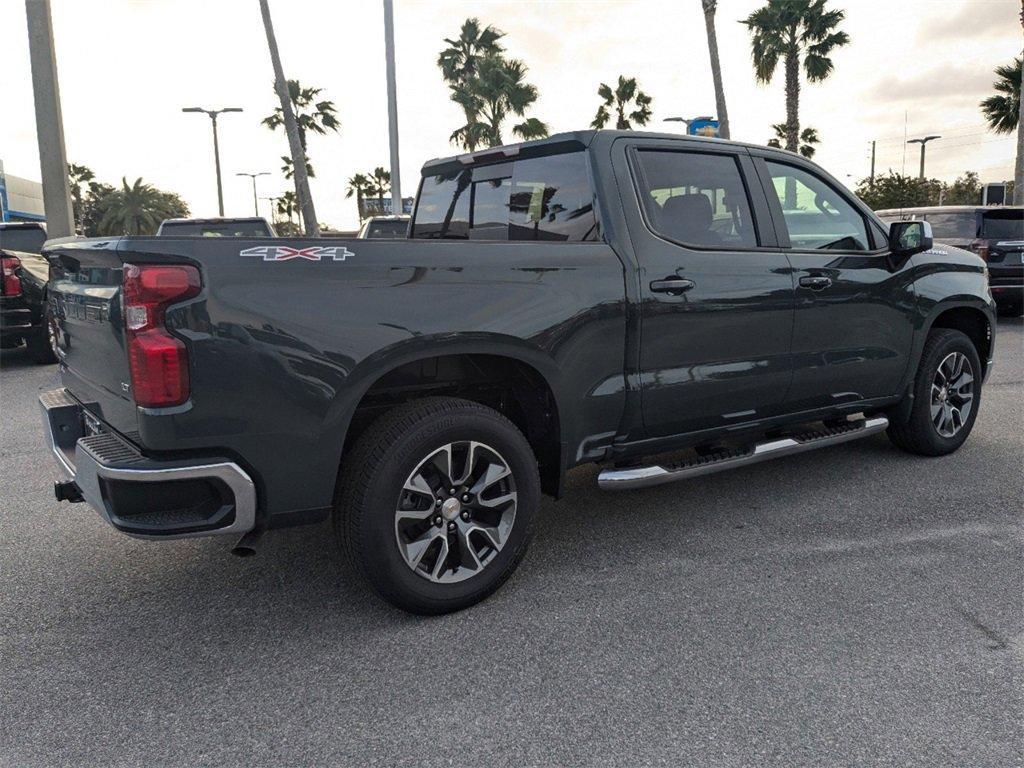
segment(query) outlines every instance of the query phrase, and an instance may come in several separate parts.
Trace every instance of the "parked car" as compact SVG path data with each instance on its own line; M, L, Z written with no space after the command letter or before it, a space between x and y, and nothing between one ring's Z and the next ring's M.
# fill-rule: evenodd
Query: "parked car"
M42 365L56 362L52 325L47 304L47 285L49 264L40 254L46 235L45 225L37 222L2 222L0 226L0 318L0 346L6 349L25 343L32 359Z
M190 237L276 237L276 233L270 223L261 217L244 217L240 218L184 218L163 220L157 231L157 236Z
M721 140L623 131L586 131L427 162L407 240L220 238L193 241L138 237L84 241L47 246L61 334L61 387L40 396L47 435L63 474L56 497L90 502L114 528L153 539L234 534L238 553L250 553L264 530L333 518L335 538L382 597L411 612L438 613L464 608L496 590L516 568L536 527L541 493L560 497L569 468L598 462L601 489L635 489L694 477L880 433L910 453L934 457L956 451L972 430L993 359L995 314L982 259L958 248L933 249L929 223L911 220L887 226L822 168L788 152Z
M1020 316L1024 310L1024 206L935 206L927 207L883 210L876 212L884 222L922 220L930 222L936 242L970 250L982 257L988 264L990 287L1000 311L1011 316Z
M373 216L366 220L360 229L357 236L359 239L396 238L403 238L407 237L411 217L407 215L386 215L384 216Z

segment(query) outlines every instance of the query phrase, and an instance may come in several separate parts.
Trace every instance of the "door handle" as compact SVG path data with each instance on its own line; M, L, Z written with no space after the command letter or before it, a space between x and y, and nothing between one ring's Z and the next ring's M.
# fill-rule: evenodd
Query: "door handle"
M670 277L663 279L650 282L650 291L657 293L665 293L671 295L679 295L695 287L695 282L689 279L674 277Z
M830 287L832 284L832 279L826 276L816 275L811 276L800 277L799 284L803 287L809 288L813 290L823 290Z

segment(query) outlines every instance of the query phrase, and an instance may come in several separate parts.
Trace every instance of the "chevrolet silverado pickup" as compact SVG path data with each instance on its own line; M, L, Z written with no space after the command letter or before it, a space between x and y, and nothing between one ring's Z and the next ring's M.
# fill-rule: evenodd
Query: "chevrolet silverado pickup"
M233 534L238 554L250 553L265 530L332 518L337 542L380 595L402 609L425 614L462 609L494 592L518 566L534 530L541 494L559 497L567 470L589 462L602 465L597 482L603 490L642 489L886 432L898 448L924 456L946 455L963 445L974 425L993 358L995 315L984 262L974 253L933 245L927 221L901 221L888 227L821 167L788 152L715 139L616 131L583 131L431 161L425 164L408 236L400 240L141 237L54 241L47 245L62 387L40 394L46 436L64 478L55 484L57 499L88 502L120 532L152 539Z
M1 222L0 227L0 348L9 349L25 343L30 357L35 363L50 364L57 362L52 324L48 309L47 288L49 265L41 255L41 249L46 239L45 225L37 222Z

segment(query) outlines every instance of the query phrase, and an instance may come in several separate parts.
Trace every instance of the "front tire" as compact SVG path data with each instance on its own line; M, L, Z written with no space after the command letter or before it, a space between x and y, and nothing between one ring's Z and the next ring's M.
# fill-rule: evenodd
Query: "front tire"
M909 418L904 423L894 419L888 429L888 435L895 445L911 453L928 456L946 455L958 449L967 440L976 419L981 400L982 368L978 353L970 339L962 332L952 329L939 328L930 332L925 344L914 384L914 397Z
M466 608L495 592L517 567L531 539L540 498L540 485L536 460L529 444L513 423L494 410L464 399L433 397L402 405L380 417L361 435L343 465L333 518L336 539L350 560L382 598L400 608L418 614L442 614Z

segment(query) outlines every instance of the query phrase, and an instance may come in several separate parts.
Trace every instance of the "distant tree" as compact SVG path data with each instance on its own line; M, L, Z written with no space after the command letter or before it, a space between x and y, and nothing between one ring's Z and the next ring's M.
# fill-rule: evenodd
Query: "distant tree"
M282 173L286 179L293 179L294 173L294 169L292 159L287 156L281 156L282 164L281 169ZM306 165L307 178L314 178L315 176L314 170L307 158Z
M809 127L805 127L801 132L800 137L799 154L808 159L812 158L816 152L816 146L820 141L816 129ZM772 124L772 126L775 136L766 142L767 146L777 148L781 148L786 139L786 123Z
M846 15L842 10L826 10L826 0L768 0L767 4L751 13L743 22L752 34L751 49L756 78L761 83L770 83L780 60L784 61L786 106L786 132L785 149L798 152L800 133L799 108L800 77L801 63L808 82L821 82L832 73L834 66L829 54L835 49L850 43L846 32L836 30Z
M998 67L995 71L998 79L993 85L996 93L982 101L980 105L990 128L997 134L1009 134L1017 131L1017 146L1015 162L1014 193L1012 199L1016 205L1024 205L1024 117L1021 113L1021 98L1022 68L1024 68L1024 57L1017 57L1009 64ZM1024 23L1024 11L1022 11L1022 23Z
M961 175L951 184L944 187L942 196L944 205L978 205L981 199L981 185L978 173L971 170Z
M504 50L499 41L505 33L489 25L483 28L478 18L468 18L464 22L456 39L444 38L448 46L440 52L437 62L445 82L449 87L451 97L463 110L466 121L465 125L452 134L451 140L473 152L484 140L484 126L480 123L478 114L479 104L468 94L469 84L476 79L480 61L485 57L501 56Z
M82 204L81 234L86 237L94 237L101 236L100 223L105 212L105 203L109 195L117 191L112 186L91 180L88 184L88 190L84 196Z
M357 173L348 179L345 198L349 199L355 196L357 204L358 216L361 223L365 217L364 204L364 200L370 185L370 179L365 173Z
M390 193L391 187L391 177L390 172L381 167L376 167L370 174L368 178L367 192L377 197L379 208L377 209L383 211L383 206L384 196Z
M188 205L176 194L162 191L144 182L140 177L130 186L123 177L121 188L114 188L97 203L103 211L98 225L99 235L153 235L163 219L189 216Z
M598 89L598 95L603 100L590 126L596 129L604 129L614 113L616 117L616 130L631 130L634 124L642 127L649 122L652 116L652 98L640 90L635 77L627 78L620 75L615 89L602 82Z
M715 93L717 114L719 125L719 136L724 139L730 139L730 128L727 107L724 92L715 25L715 17L717 6L717 0L701 0L704 15L710 62Z
M276 203L275 207L278 215L283 216L287 218L288 223L293 223L295 215L299 211L298 201L294 191L288 190L276 199Z
M860 180L856 193L872 210L907 207L915 207L937 205L945 187L938 179L928 179L922 180L915 176L904 175L891 170L884 174L876 175L873 185L868 178Z
M68 164L68 176L73 208L73 216L76 230L80 235L83 231L83 187L95 179L94 174L92 170L84 165Z
M307 133L313 133L324 135L329 131L337 132L340 127L335 104L331 101L318 98L322 92L321 88L302 87L298 80L287 80L287 87L292 109L295 114L301 146L307 158L307 172L312 176L312 167L308 160ZM262 120L262 124L273 130L284 124L283 110L278 106L272 114ZM290 169L294 166L290 157L282 157L286 168ZM291 178L290 174L286 171L286 177Z

